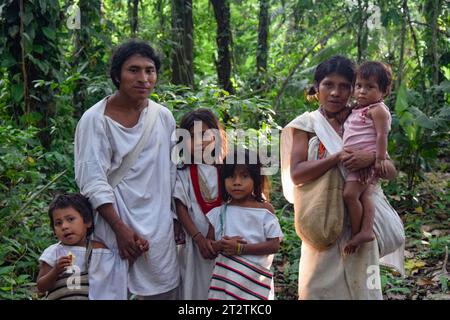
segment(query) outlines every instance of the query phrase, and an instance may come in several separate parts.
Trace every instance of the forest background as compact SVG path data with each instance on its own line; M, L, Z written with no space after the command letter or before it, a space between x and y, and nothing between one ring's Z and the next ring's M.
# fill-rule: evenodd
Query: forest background
M233 0L0 0L0 299L37 299L35 284L39 256L46 247L55 241L46 212L49 203L56 193L77 191L73 169L73 137L76 124L82 113L100 99L115 90L107 75L108 59L115 45L134 37L146 40L156 46L164 59L157 86L152 98L168 107L178 121L185 112L198 107L211 108L228 128L249 129L264 141L270 140L269 129L280 129L302 112L317 109L317 102L307 101L305 92L312 83L312 75L316 65L332 55L343 54L358 63L367 60L380 60L392 65L394 77L393 92L386 100L393 118L389 141L389 152L399 170L399 176L394 182L383 182L386 195L403 220L407 237L405 253L405 278L389 269L382 269L382 288L385 299L449 299L448 248L450 244L449 194L450 40L450 2L442 0L329 0ZM271 199L285 234L285 240L274 262L276 293L277 299L296 299L300 243L293 226L293 207L283 198L279 175L272 177Z

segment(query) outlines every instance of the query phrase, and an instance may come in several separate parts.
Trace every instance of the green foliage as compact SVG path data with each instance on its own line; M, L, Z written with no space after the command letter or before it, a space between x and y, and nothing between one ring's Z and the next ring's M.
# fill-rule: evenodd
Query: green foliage
M415 288L410 277L422 272L424 260L432 264L442 260L449 245L449 235L442 230L449 229L448 160L449 149L450 57L448 42L449 8L441 1L408 1L408 11L402 8L403 2L365 0L361 1L271 1L269 12L270 18L268 68L265 74L256 74L257 31L259 8L259 1L232 1L231 6L232 58L232 81L236 88L236 95L230 95L217 87L215 63L217 58L216 23L209 0L193 1L195 90L169 85L172 47L170 1L140 1L138 37L149 41L160 50L164 58L156 91L151 97L171 109L178 123L183 114L195 108L204 107L212 109L228 129L249 129L265 141L270 141L269 130L285 125L303 111L317 109L317 102L307 102L305 92L311 84L315 66L332 55L342 54L354 59L382 60L392 66L395 83L392 94L386 101L394 115L388 151L401 173L397 180L385 184L386 195L403 218L409 247L416 257L406 259L411 276L404 279L387 270L382 270L382 287L385 294L411 297L425 295L425 290ZM76 191L73 169L73 134L81 113L100 99L115 92L106 72L113 45L126 41L131 35L127 0L77 1L82 11L82 29L68 30L66 23L70 1L41 0L24 2L23 15L19 15L19 1L5 1L0 7L0 176L0 299L28 299L33 297L33 285L37 272L37 259L44 248L54 241L45 211L55 193ZM298 264L300 253L300 242L293 227L293 208L284 200L278 175L272 178L272 200L285 235L280 251L275 258L277 295L279 299L291 299L297 296ZM23 60L27 68L30 109L25 103ZM440 280L438 286L443 293L448 292L448 277L429 276ZM399 50L404 46L403 65Z
M407 90L403 85L398 89L395 107L395 114L393 119L390 149L400 161L400 169L406 172L408 177L408 189L413 193L416 183L422 179L424 171L428 171L433 164L435 166L439 156L446 147L448 148L447 142L449 137L450 104L449 106L448 101L426 98L444 94L448 96L448 86L446 81L439 86L428 90L423 96L416 91L412 90Z

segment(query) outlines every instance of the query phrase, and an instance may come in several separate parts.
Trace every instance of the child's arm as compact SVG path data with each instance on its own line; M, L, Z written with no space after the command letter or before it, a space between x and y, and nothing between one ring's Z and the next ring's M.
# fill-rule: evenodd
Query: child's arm
M230 255L265 255L272 254L278 252L280 244L279 238L269 238L264 242L252 244L246 244L242 243L239 239L235 237L231 238L225 236L221 241L222 245L222 249L225 254Z
M216 257L216 253L211 244L211 240L205 238L201 232L200 233L191 218L188 212L187 208L179 199L175 199L176 207L176 213L179 220L188 234L195 242L199 248L200 252L205 259L213 259Z
M375 169L377 173L381 176L386 174L386 159L388 139L389 127L389 113L384 107L380 106L374 108L370 110L370 115L374 123L375 128L377 136L376 139L376 156Z
M39 273L37 279L37 288L39 292L44 293L49 290L53 288L58 277L65 269L67 267L71 266L72 262L71 258L68 256L60 257L54 267L52 267L45 262L41 261L40 264L40 268Z

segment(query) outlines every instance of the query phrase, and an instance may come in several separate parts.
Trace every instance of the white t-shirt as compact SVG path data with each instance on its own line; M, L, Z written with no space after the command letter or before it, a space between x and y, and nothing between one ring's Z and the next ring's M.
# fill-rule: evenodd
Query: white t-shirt
M115 255L111 250L104 248L97 248L92 250L91 259L89 265L89 299L94 300L122 300L127 299L127 277L120 273L114 271L114 265L119 257ZM46 248L38 260L48 264L49 266L54 267L58 259L63 256L67 256L70 251L73 255L73 265L77 266L80 272L85 272L85 262L86 248L81 246L67 246L59 242Z

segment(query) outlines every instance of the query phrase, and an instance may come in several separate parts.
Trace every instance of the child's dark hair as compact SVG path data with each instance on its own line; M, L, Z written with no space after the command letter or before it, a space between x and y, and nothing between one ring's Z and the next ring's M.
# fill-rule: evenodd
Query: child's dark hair
M132 39L122 44L116 48L110 60L110 68L109 73L112 81L116 88L119 89L120 85L121 68L125 61L130 57L135 54L137 54L150 59L154 62L157 74L161 65L161 59L153 48L146 42L136 39Z
M352 61L345 57L344 56L336 55L324 61L317 66L315 70L314 77L314 85L308 90L308 95L313 95L317 93L320 82L326 77L334 73L344 77L353 85L355 78L355 67Z
M72 208L78 212L82 216L84 223L93 222L93 210L92 206L87 198L77 192L72 194L66 194L58 195L52 202L49 206L48 213L50 220L50 225L53 231L54 229L54 223L53 214L55 210L59 209ZM94 230L94 224L92 223L91 227L87 231L88 237Z
M231 200L231 196L227 192L225 186L225 179L233 175L236 168L239 164L245 166L251 177L254 184L253 195L258 202L264 202L269 199L269 184L266 176L261 174L262 165L258 156L255 152L250 151L247 149L238 149L227 155L221 168L221 182L222 197L225 202ZM243 157L244 163L240 163ZM254 163L255 159L257 163Z
M219 131L221 141L216 141L216 146L218 146L220 152L217 156L220 163L226 153L227 145L227 140L223 129L219 121L217 116L210 110L205 108L199 108L186 113L181 119L179 127L186 130L191 130L194 126L194 121L200 121L204 123L211 129L215 129Z
M391 91L392 79L392 72L390 66L384 63L376 61L369 61L361 64L357 70L357 74L360 78L368 80L371 77L375 77L380 90L385 94L385 96L389 95Z

